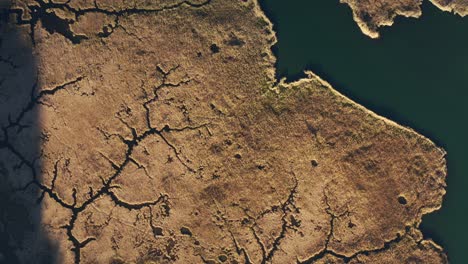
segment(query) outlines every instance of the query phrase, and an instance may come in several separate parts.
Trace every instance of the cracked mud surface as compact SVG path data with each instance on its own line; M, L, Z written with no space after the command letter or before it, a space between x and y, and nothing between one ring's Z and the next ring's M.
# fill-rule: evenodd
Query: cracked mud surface
M387 263L447 263L447 258L440 247L422 236L418 228L422 215L440 208L445 189L445 152L416 132L376 115L339 94L327 83L311 72L306 79L292 83L276 82L274 66L275 60L270 49L276 40L270 24L255 1L208 0L204 1L97 1L77 0L61 1L23 0L1 6L0 97L2 104L0 114L0 166L2 206L0 212L0 262L11 263Z
M353 12L353 18L360 28L362 32L372 38L379 38L379 28L385 26L391 26L397 16L402 16L407 17L418 18L422 15L421 6L423 0L402 0L398 1L392 0L340 0L341 3L344 3L349 5ZM468 0L428 0L441 10L454 13L463 17L464 16L468 15Z

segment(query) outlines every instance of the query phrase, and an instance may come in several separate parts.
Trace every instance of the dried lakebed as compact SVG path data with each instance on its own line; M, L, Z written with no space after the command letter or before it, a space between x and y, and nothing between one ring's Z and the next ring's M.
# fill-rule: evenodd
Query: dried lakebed
M395 263L402 262L447 263L442 247L423 237L418 227L423 215L440 208L445 189L445 152L424 136L377 115L345 97L312 72L294 83L278 82L271 48L276 42L275 32L256 1L213 0L128 2L74 0L50 2L14 1L1 12L1 61L0 162L2 206L0 210L0 248L3 260L9 263L26 263L33 258L39 263Z

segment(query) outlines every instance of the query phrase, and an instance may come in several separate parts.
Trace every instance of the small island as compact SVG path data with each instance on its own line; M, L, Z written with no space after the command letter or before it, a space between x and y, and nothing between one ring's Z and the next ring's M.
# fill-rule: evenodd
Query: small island
M401 1L389 0L340 0L341 3L348 4L352 10L354 19L364 34L372 38L379 38L379 28L385 26L391 26L397 16L401 16L415 18L419 18L422 14L421 7L422 1L406 0ZM468 15L468 0L430 0L430 2L443 11L452 12L457 15L464 16Z

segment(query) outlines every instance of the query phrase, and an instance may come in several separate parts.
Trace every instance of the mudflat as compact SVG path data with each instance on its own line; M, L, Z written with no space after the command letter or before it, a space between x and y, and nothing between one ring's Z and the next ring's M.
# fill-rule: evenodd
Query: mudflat
M41 263L154 263L447 263L443 249L430 240L424 240L418 228L423 215L440 208L445 189L445 152L422 135L375 114L340 94L313 72L297 82L289 83L275 78L275 59L270 48L277 41L272 26L255 1L210 0L206 1L68 1L46 2L40 1L14 1L2 11L0 61L1 68L0 155L1 195L8 204L0 209L2 259L22 263L35 259Z

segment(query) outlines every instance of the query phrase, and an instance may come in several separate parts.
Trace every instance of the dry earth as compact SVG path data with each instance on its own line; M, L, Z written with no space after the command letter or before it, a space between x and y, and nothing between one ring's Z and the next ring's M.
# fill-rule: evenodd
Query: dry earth
M394 19L398 16L410 17L415 18L419 18L422 14L421 8L422 0L340 0L341 3L345 3L349 5L353 12L353 18L360 28L362 32L372 38L379 38L379 33L378 31L380 27L393 25ZM468 0L429 0L441 10L464 16L468 15Z
M271 25L253 0L212 0L106 1L74 0L49 2L44 0L20 0L2 6L0 53L0 177L0 262L9 263L372 263L448 263L440 246L423 238L418 228L423 215L440 208L445 189L445 152L421 135L373 113L344 97L313 73L307 78L293 83L277 82L271 47L276 41Z

